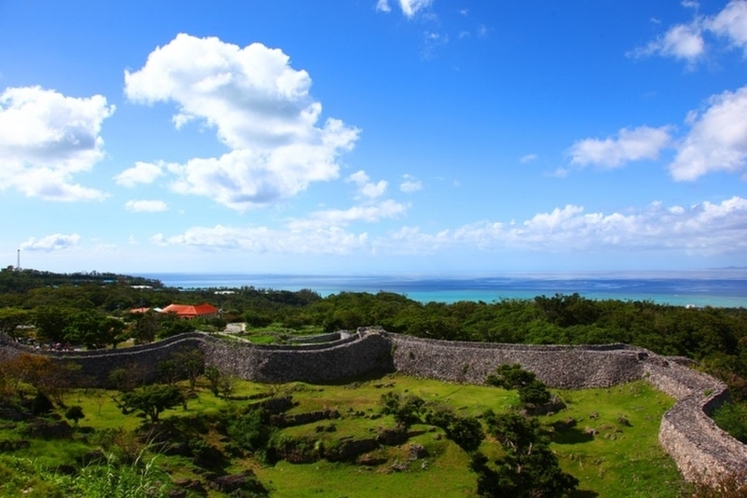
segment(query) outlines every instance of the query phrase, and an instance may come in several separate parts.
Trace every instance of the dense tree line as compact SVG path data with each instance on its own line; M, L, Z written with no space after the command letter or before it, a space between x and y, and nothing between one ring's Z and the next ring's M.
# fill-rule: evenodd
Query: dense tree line
M118 275L96 273L64 275L7 268L0 271L0 332L17 336L23 334L23 325L34 325L39 336L52 341L72 341L92 347L108 347L129 336L142 343L194 329L196 322L186 322L153 313L133 315L127 312L134 307L164 307L171 303L193 304L208 302L222 310L221 318L213 325L220 326L226 322L245 322L249 328L274 325L288 329L312 328L319 331L354 330L360 326L380 326L389 331L436 339L539 344L592 344L620 342L647 348L659 354L686 356L696 360L708 371L729 383L736 398L747 398L747 308L690 308L658 304L648 301L591 300L577 294L541 296L526 300L504 300L493 302L420 303L398 294L387 292L370 293L344 292L324 297L310 290L288 291L245 287L235 288L181 289L163 286L160 282Z

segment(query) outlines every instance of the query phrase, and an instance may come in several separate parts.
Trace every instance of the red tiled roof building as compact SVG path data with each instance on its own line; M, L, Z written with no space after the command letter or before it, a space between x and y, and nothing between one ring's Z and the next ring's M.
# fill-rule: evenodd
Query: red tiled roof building
M207 303L203 303L196 305L190 305L172 304L162 309L162 313L175 313L179 318L186 319L191 319L201 317L210 317L217 316L219 309Z

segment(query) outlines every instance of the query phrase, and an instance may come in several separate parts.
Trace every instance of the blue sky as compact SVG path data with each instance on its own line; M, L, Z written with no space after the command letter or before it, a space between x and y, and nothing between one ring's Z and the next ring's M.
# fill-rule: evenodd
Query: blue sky
M427 0L124 2L0 0L0 266L14 265L20 248L21 266L53 271L311 273L495 273L521 271L678 270L747 265L747 1L623 2L494 2Z

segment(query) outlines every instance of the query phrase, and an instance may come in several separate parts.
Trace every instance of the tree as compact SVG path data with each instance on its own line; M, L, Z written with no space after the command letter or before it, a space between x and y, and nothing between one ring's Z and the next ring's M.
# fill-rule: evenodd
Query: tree
M210 391L217 397L229 398L234 393L236 378L232 376L224 374L224 373L215 367L210 366L205 369L204 374L209 384Z
M488 376L486 383L509 390L514 389L518 390L519 398L521 403L526 406L531 405L535 406L544 404L550 401L552 397L545 384L536 378L535 374L524 369L518 364L509 365L503 364L496 369L496 374Z
M203 352L198 349L193 349L178 353L174 356L175 360L179 366L181 373L188 379L191 391L195 390L197 379L204 369L205 358Z
M139 314L135 314L134 323L132 326L130 334L137 344L145 344L153 342L159 330L160 325L160 315L152 310L149 310L145 313Z
M17 339L23 335L18 327L29 322L31 318L31 314L28 310L11 307L0 308L0 333L4 333L13 339Z
M174 385L167 385L155 384L138 388L122 395L121 400L121 404L128 410L140 410L154 423L158 422L160 414L165 410L186 403L185 398L180 389Z
M171 359L160 361L157 366L158 371L161 381L170 384L175 384L179 376L180 370L178 362L172 358Z
M195 327L191 320L185 320L178 317L173 314L163 314L161 320L161 326L158 335L159 338L168 338L179 334L191 332L195 330Z
M65 418L73 421L75 426L78 426L79 420L84 418L85 416L83 412L82 407L77 405L73 405L67 410L65 414Z
M519 363L510 365L508 364L502 364L497 367L495 374L489 375L486 382L491 385L503 388L508 390L517 389L527 385L536 379L536 375L532 372L524 370Z
M55 306L40 306L35 308L33 313L37 336L55 342L65 342L65 329L71 324L76 313L74 309Z
M104 348L110 344L114 346L124 338L123 332L125 328L125 324L122 320L112 317L106 315L97 311L87 310L75 314L70 322L64 330L65 339L70 342L81 343L85 345L88 349L97 349Z
M221 380L223 376L222 372L217 368L213 366L208 366L205 370L204 374L209 384L210 391L217 397L220 395L220 390Z
M6 361L2 366L5 388L8 393L17 393L20 383L26 383L31 385L40 393L51 398L60 406L64 406L63 397L70 385L70 378L80 366L75 364L62 365L47 357L28 354L22 354L16 358Z
M406 428L415 423L420 423L425 401L417 396L412 395L404 397L393 392L389 392L381 396L381 401L384 406L381 412L386 415L392 414L399 427Z
M232 442L251 452L259 452L266 449L274 430L269 420L269 415L265 409L261 408L254 408L241 415L233 414L229 420L226 431Z
M491 463L486 456L478 452L473 455L471 467L478 475L478 494L486 497L509 496L520 498L557 497L565 496L578 487L579 481L575 477L562 471L557 457L550 448L548 440L541 435L539 422L533 417L527 417L514 413L496 415L491 410L484 414L489 433L499 441L504 451L503 457Z
M445 431L447 438L453 441L463 449L468 452L472 452L477 450L485 437L484 432L479 420L473 417L460 417L445 409L440 409L429 412L426 416L426 423L434 425L441 428Z

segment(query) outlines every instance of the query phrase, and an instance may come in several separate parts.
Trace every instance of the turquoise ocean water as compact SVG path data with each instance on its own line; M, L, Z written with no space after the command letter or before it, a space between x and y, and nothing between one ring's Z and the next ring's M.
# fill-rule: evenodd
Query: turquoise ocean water
M141 276L160 280L164 285L186 289L201 288L239 288L245 286L260 289L291 290L309 289L325 296L342 292L393 292L421 302L438 302L477 301L492 302L507 299L530 299L539 295L569 294L576 293L590 299L644 300L681 306L747 307L747 268L676 272L538 273L525 273L489 275L429 276L403 275L321 275L161 273L139 274Z

